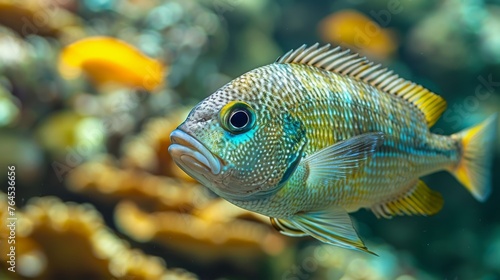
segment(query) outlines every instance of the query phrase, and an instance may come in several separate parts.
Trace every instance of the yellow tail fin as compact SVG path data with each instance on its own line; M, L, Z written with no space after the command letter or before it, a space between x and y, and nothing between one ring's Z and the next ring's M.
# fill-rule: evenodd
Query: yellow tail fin
M476 199L482 202L487 199L491 191L491 184L490 180L491 166L497 126L497 114L494 114L480 124L452 135L452 137L458 140L461 144L461 157L458 164L452 171L453 175L469 190Z

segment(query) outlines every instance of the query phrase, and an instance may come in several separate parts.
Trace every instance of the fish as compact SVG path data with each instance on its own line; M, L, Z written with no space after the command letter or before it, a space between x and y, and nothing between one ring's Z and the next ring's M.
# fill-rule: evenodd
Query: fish
M171 133L171 144L168 150L175 163L190 176L224 199L237 206L269 217L272 225L283 234L289 236L311 236L325 243L341 247L376 254L367 248L354 227L349 214L363 208L373 212L377 218L389 218L400 215L432 215L440 212L444 202L442 195L437 191L430 189L420 177L442 170L448 171L479 201L484 202L491 193L491 167L497 123L497 114L490 116L480 124L448 136L431 133L430 129L446 109L446 100L420 85L404 79L391 71L349 50L316 43L309 47L305 45L290 51L271 64L254 69L234 79L197 104L190 112L185 121Z
M131 45L121 40L112 37L102 36L92 36L76 41L63 48L59 56L58 69L61 75L65 78L70 80L78 77L84 72L97 87L107 87L115 85L128 88L140 88L150 92L154 92L162 87L164 81L163 77L169 68L161 62L146 55Z

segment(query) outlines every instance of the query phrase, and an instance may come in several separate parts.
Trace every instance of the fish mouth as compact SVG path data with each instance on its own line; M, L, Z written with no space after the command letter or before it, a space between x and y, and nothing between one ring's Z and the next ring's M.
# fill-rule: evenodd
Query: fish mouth
M172 145L171 143L168 150L177 165L192 177L199 179L200 175L211 173L214 175L218 175L221 171L221 161L200 142L186 132L178 128L172 132L170 136Z

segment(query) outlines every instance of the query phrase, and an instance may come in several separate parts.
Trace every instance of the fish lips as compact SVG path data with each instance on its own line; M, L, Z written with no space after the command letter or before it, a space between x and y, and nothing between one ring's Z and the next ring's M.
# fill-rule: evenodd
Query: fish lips
M187 173L200 181L204 181L203 175L218 175L221 171L222 168L220 160L195 138L186 132L179 128L172 132L170 136L172 145L171 143L168 150L176 164Z

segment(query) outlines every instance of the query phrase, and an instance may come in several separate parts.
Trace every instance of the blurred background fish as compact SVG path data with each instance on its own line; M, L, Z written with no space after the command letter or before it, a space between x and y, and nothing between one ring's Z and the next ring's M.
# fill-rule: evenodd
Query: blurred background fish
M498 216L499 182L498 146L494 155L492 193L485 203L479 204L448 174L433 174L424 178L425 183L443 195L445 202L440 214L423 219L403 216L392 220L376 219L367 210L353 213L355 226L371 250L379 254L380 258L323 244L311 238L289 238L278 233L265 216L240 209L213 194L178 168L168 153L170 134L185 118L196 103L244 72L265 64L300 44L319 42L348 47L366 54L371 61L382 63L403 77L440 94L448 103L448 109L430 131L439 134L448 135L478 124L500 109L500 33L500 6L494 1L430 1L348 0L344 1L130 0L28 0L24 1L0 0L0 162L6 178L8 164L16 164L16 204L19 221L16 231L16 274L8 271L6 240L11 232L4 226L0 228L0 279L209 279L459 279L495 278L500 272L500 221ZM0 198L0 215L3 222L7 216L7 179L3 180Z
M395 31L390 29L381 27L380 24L372 20L367 16L355 10L350 10L346 9L333 13L321 20L318 27L320 36L324 41L339 44L344 47L371 57L381 59L386 59L392 56L397 49L398 43L396 36Z

